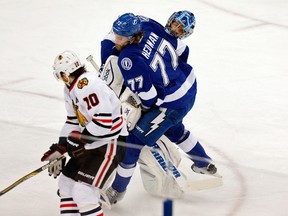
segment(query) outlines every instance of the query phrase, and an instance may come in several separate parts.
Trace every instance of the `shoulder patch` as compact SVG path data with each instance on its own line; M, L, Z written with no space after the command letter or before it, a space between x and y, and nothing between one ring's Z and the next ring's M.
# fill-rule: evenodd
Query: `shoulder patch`
M88 85L88 79L85 77L83 78L82 79L78 81L77 87L80 89L84 88L83 87Z
M132 67L132 62L130 58L125 57L125 59L124 57L121 61L121 65L124 70L130 70Z

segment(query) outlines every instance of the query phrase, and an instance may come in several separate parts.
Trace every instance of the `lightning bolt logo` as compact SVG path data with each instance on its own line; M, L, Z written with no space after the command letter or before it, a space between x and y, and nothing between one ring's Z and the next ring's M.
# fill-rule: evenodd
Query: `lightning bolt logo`
M151 128L149 132L145 134L147 135L144 136L147 136L151 133L158 128L160 123L163 122L166 115L165 114L166 108L163 113L162 111L152 122L151 120L151 125L150 129Z

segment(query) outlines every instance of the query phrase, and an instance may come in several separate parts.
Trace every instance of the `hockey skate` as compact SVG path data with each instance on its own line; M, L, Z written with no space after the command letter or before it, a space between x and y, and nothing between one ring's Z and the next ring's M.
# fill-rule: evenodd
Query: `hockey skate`
M119 201L122 200L126 192L127 191L119 192L115 190L111 187L109 187L106 191L105 193L108 198L111 205L114 204L115 204Z
M198 167L193 164L191 167L192 170L196 173L202 174L215 175L217 171L217 169L215 165L213 164L209 164L205 167Z

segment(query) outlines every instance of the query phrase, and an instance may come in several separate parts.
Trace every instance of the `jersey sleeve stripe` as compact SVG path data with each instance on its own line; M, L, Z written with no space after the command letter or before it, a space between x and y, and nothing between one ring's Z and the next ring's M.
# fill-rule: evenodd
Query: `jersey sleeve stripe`
M112 126L112 131L115 130L120 127L122 128L123 122L123 117L122 116L119 118L117 118L117 122L116 125Z
M110 129L112 128L112 124L107 124L109 125L105 124L102 124L101 121L99 121L92 119L92 122L96 125L103 128Z
M76 116L67 116L66 122L64 123L68 124L77 125L79 124L78 120Z
M191 71L191 72L185 81L181 86L180 88L179 88L173 93L169 95L168 95L162 100L158 98L156 105L159 106L164 103L167 103L175 101L179 99L185 95L193 85L195 82L195 75L193 71Z
M95 114L92 118L93 123L99 126L107 129L111 129L112 127L112 114L110 113L98 113L100 114Z
M150 91L145 92L141 92L138 94L141 99L144 100L150 100L156 97L157 96L157 92L154 86L152 85L150 89L148 90Z
M106 138L112 138L118 135L119 133L120 135L121 130L122 129L116 131L116 132L104 135L100 136L94 136L94 137L99 139Z

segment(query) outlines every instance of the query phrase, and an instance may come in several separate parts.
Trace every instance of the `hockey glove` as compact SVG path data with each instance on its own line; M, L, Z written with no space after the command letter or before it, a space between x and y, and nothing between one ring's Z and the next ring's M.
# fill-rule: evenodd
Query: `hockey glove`
M52 144L47 152L45 152L41 159L42 163L44 161L52 161L56 159L62 155L67 152L67 148L63 145L57 144ZM50 177L52 174L54 178L58 178L56 177L59 176L64 166L65 166L66 158L63 159L48 167L48 172Z
M82 136L81 132L77 131L72 131L67 138L68 146L68 153L70 157L76 158L82 155L85 151L84 145L87 143L82 137Z
M122 104L121 104L123 116L127 124L127 128L129 132L130 131L133 130L136 124L140 118L141 116L141 109L140 104L141 102L138 96L132 93L131 93L127 99L126 101L122 102Z

